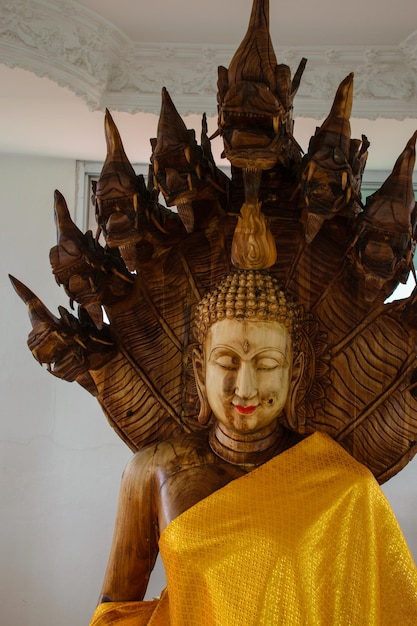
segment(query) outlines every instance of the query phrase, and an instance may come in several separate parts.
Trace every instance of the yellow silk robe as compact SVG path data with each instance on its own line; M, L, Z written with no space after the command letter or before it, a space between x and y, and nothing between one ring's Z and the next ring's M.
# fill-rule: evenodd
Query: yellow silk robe
M250 473L226 485L173 520L161 535L159 544L167 575L167 588L160 601L101 604L96 611L90 626L117 625L122 626L269 626L273 624L293 626L417 626L417 571L395 517L381 490L371 473L326 435L316 433Z

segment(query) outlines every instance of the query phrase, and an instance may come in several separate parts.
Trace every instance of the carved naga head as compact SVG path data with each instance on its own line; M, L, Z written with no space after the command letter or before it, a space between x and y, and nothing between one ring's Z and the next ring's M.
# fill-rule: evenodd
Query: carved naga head
M63 307L58 307L60 318L52 314L38 297L25 285L13 276L8 275L16 292L27 306L32 329L28 337L28 346L34 357L41 365L45 364L49 372L56 377L71 382L75 380L92 394L97 396L97 388L89 370L97 369L104 365L114 354L114 343L107 328L98 331L94 326L92 320L83 310L79 311L79 319L73 315Z
M370 299L375 292L387 290L386 296L399 282L405 283L410 270L414 271L412 259L415 246L416 207L412 179L416 156L415 146L417 138L416 130L397 160L391 174L379 189L367 199L365 210L360 217L357 235L352 252L353 259L356 269L364 278Z
M350 120L353 96L353 74L351 73L339 84L330 113L311 139L308 151L303 160L302 179L302 189L305 205L304 217L306 242L310 244L325 222L341 212L355 214L360 211L360 185L366 162L369 143L364 135L361 140L351 140Z
M110 113L106 109L105 122L105 133L107 148L107 156L98 180L93 186L93 195L96 211L96 218L99 229L103 234L107 245L111 248L118 248L123 249L127 246L133 246L144 238L140 228L140 215L145 213L148 200L149 200L142 175L138 177L126 155L119 133Z
M154 182L155 186L164 196L167 206L183 205L189 202L198 183L199 173L199 162L201 158L201 150L197 144L194 130L188 130L184 122L176 109L166 88L163 88L161 109L156 138L151 139L152 153L151 161L153 166Z
M57 245L50 249L50 261L53 273L58 284L63 285L65 290L71 301L71 307L76 300L80 309L85 310L98 329L103 328L103 313L102 306L112 304L125 297L130 290L132 283L125 268L118 255L108 249L104 249L93 237L90 230L83 235L71 218L65 199L60 192L56 190L55 195L54 210L57 235Z
M167 90L163 87L162 94L162 103L156 138L151 139L152 153L151 159L153 170L155 188L162 193L168 207L177 206L179 216L187 232L193 232L207 216L201 206L206 200L215 200L219 193L226 194L225 177L219 181L212 157L208 139L205 133L206 120L203 116L202 142L206 146L205 150L197 144L194 129L188 129L178 112Z
M228 69L222 66L218 67L218 133L223 136L225 155L234 166L241 168L267 170L272 168L279 162L285 161L287 157L286 153L292 141L292 102L299 85L306 61L302 60L293 81L291 81L290 67L277 63L269 31L269 0L254 0L248 30L232 60Z

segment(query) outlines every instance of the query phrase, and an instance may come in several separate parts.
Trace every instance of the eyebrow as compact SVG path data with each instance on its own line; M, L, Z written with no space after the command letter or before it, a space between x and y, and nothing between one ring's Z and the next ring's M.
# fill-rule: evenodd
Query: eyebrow
M251 359L256 358L260 358L264 357L268 358L276 358L277 352L284 360L285 364L289 364L288 354L288 350L282 350L278 348L271 348L262 348L259 352L255 353ZM240 358L242 357L231 347L224 345L225 346L220 345L213 348L209 356L209 360L225 354L231 354L235 355Z

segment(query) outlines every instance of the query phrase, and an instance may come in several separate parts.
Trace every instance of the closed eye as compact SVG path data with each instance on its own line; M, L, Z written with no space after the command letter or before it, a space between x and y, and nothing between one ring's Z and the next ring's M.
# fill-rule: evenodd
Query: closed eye
M239 366L239 361L236 357L229 355L221 355L215 359L214 363L224 369L232 371L237 370Z
M263 358L258 360L256 364L256 366L257 370L262 371L271 371L279 367L283 367L283 363L277 361L276 359L263 357Z

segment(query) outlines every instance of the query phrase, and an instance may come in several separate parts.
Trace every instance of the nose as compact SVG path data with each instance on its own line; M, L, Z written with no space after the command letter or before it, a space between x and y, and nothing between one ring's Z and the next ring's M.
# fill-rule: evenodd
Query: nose
M238 370L236 379L235 390L236 395L241 398L246 400L253 397L257 394L257 390L255 373L250 363L241 362Z

